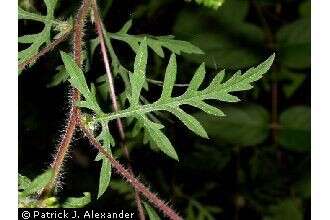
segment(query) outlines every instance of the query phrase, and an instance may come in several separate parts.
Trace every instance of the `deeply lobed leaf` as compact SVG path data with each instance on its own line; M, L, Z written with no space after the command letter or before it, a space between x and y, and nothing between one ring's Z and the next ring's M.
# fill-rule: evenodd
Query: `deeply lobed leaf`
M227 102L237 102L240 98L230 93L234 92L248 90L252 88L252 83L260 79L269 69L274 59L274 54L265 61L256 67L251 68L244 73L238 71L230 78L224 82L225 72L223 71L216 75L212 81L205 89L198 90L204 80L205 74L205 65L203 64L198 68L187 89L183 95L175 97L171 97L172 92L176 77L176 61L174 53L171 57L166 70L163 88L161 96L158 100L150 104L140 105L138 101L141 95L141 90L146 78L145 73L147 57L147 52L146 39L144 39L139 48L135 62L134 71L130 78L132 88L129 100L131 105L128 109L118 112L110 114L105 117L97 118L101 121L107 121L122 117L132 117L138 119L138 127L135 132L144 128L149 138L149 142L155 143L159 149L174 159L178 159L174 149L166 136L160 130L164 127L160 124L154 123L147 118L146 114L151 112L160 111L167 111L173 114L189 128L193 132L202 137L207 138L207 133L199 122L192 116L188 114L181 109L181 105L189 105L198 108L207 113L218 116L224 116L223 112L215 107L206 103L205 100L215 100Z
M79 90L80 93L84 96L85 100L75 104L81 107L88 108L92 110L98 115L104 115L103 111L102 111L97 102L96 94L93 88L90 90L85 79L83 72L75 62L71 55L67 54L68 53L61 52L61 56L64 63L65 69L69 76L69 80L72 86ZM99 185L98 198L104 193L109 185L111 177L111 164L105 156L99 153L96 158L97 161L102 160L102 165L100 174ZM101 125L102 127L101 132L97 138L101 142L105 149L111 153L111 146L115 145L112 135L110 133L107 122L103 122Z
M119 32L115 33L109 33L107 34L109 38L126 42L132 48L135 53L138 53L139 49L139 45L145 38L147 39L146 43L159 57L164 57L163 47L178 55L182 53L193 54L203 54L202 50L194 45L188 42L174 39L174 36L154 36L148 35L144 36L138 35L131 35L127 33L132 25L132 21L130 20L126 22Z
M18 55L18 59L19 63L23 63L36 55L40 50L43 46L49 44L51 40L51 35L52 29L59 32L55 38L66 33L71 30L71 23L66 21L62 21L55 19L54 14L56 5L58 0L44 0L47 10L47 15L42 15L25 11L23 8L18 7L18 19L31 20L41 22L45 25L43 29L40 33L24 35L18 38L18 43L31 44L29 47L23 50L19 51Z
M176 78L176 59L175 54L172 54L166 70L162 93L159 99L152 103L141 105L139 101L141 96L141 91L146 80L146 70L148 53L147 48L147 37L140 44L137 53L134 65L134 72L129 75L131 88L130 93L128 96L130 107L124 110L108 114L101 113L96 115L96 120L102 123L106 123L115 119L124 117L137 120L137 125L134 129L134 134L144 128L146 135L145 142L150 142L155 144L159 149L172 158L178 160L177 153L169 140L161 130L164 126L149 119L148 113L160 111L166 111L171 113L177 117L189 129L201 137L208 138L207 133L198 120L180 108L184 105L189 105L198 108L206 113L218 116L224 116L223 112L217 108L204 102L208 100L216 100L226 102L238 102L239 98L231 93L252 89L252 83L260 79L269 69L273 62L275 55L270 56L268 59L256 67L251 68L244 73L238 71L231 77L225 81L225 71L219 72L207 87L201 90L200 87L204 79L206 73L204 63L199 67L195 73L185 93L179 96L172 97L172 92ZM88 88L82 72L68 57L62 54L65 65L71 78L70 81L82 94L85 97L86 105L78 105L98 112L97 104Z

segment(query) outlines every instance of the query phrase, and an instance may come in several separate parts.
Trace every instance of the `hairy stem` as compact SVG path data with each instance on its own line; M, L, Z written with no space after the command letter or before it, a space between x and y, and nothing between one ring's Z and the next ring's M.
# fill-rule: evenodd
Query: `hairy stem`
M57 151L51 166L54 170L54 176L50 182L42 191L40 195L42 197L46 196L51 193L54 189L56 185L61 169L63 166L64 160L67 154L77 125L80 120L80 112L79 108L75 106L75 103L80 100L80 94L78 90L74 88L70 88L70 98L71 106L68 120L65 131L59 144L57 148ZM85 20L89 10L90 6L90 0L83 0L80 8L77 15L74 28L74 36L73 41L74 49L74 59L78 66L82 67L82 52L83 36Z
M103 59L109 86L109 93L111 98L113 111L118 112L119 108L118 102L117 102L115 89L114 82L112 74L110 67L110 63L108 57L104 38L103 33L104 35L103 30L104 30L102 21L100 16L98 7L96 1L97 0L92 0L92 9L94 14L96 29L100 43L102 56L103 56ZM121 147L123 151L123 153L127 160L128 164L128 170L133 176L133 171L132 167L130 163L130 157L129 152L125 144L125 135L123 126L122 122L120 118L117 118L116 123L117 121L117 126L119 133L121 141ZM139 192L135 191L135 199L137 206L139 217L140 220L145 220L145 217L140 197Z
M40 193L38 197L43 198L53 192L55 186L61 170L65 158L68 152L76 127L79 126L96 149L104 155L106 156L117 172L131 184L135 190L141 193L156 207L172 220L181 220L181 217L161 200L145 186L127 170L104 149L101 144L97 141L89 130L80 123L80 109L73 104L80 100L80 94L77 89L71 88L71 107L68 122L64 134L58 147L58 149L51 166L54 170L54 176L50 182ZM82 50L84 29L83 29L86 17L90 8L90 0L83 0L82 5L79 10L75 23L74 30L74 59L78 66L82 67Z
M92 145L100 152L105 156L106 156L118 174L122 176L126 181L132 185L135 190L139 192L143 195L156 207L161 211L168 217L173 220L182 220L183 218L181 217L163 201L157 197L157 195L153 193L144 185L136 178L122 165L115 159L114 159L112 155L107 152L102 146L94 137L92 133L82 124L80 123L79 125L82 130Z
M65 33L60 37L54 40L48 45L42 49L41 48L40 52L32 56L27 60L18 64L18 70L22 70L26 68L28 66L36 62L39 58L43 56L52 50L62 42L66 40L71 34L71 30Z

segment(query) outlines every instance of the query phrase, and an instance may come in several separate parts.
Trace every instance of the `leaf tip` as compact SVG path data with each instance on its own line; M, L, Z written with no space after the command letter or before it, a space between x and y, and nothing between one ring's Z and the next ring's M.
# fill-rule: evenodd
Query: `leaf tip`
M276 55L275 51L269 58L269 59L272 64L274 60L276 56Z
M169 156L178 162L179 162L179 159L177 153L175 151L170 154L172 155L169 155Z
M63 60L63 58L66 54L67 55L64 51L60 50L60 54Z

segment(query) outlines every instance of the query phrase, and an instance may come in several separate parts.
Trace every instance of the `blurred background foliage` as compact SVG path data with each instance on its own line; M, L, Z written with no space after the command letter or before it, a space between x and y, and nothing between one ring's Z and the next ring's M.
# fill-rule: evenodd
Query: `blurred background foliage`
M310 0L228 0L224 1L154 0L108 0L99 2L107 30L111 32L118 31L127 20L134 19L130 34L174 35L177 39L189 41L202 49L206 53L202 55L185 54L177 60L180 64L178 78L179 83L187 83L191 79L193 71L201 62L206 62L210 80L221 68L231 73L238 69L246 69L261 62L273 52L277 54L272 70L258 83L252 92L241 94L242 104L238 105L221 106L227 116L220 119L187 109L201 121L210 136L209 140L202 139L192 134L173 118L165 116L161 119L166 123L166 130L182 161L178 163L157 152L149 150L138 140L131 138L128 143L135 172L146 183L163 198L167 198L187 220L236 219L299 220L310 218L310 65ZM19 172L32 178L48 166L65 122L68 105L65 101L69 85L63 82L66 78L61 67L55 68L61 64L57 51L46 56L19 78ZM100 164L92 160L96 154L78 131L63 176L63 188L58 194L63 197L79 195L83 192L92 192L92 207L134 209L134 198L131 187L114 175L109 189L100 199L96 200L98 181L97 175ZM131 69L135 54L128 46L114 40L114 47L122 63ZM166 62L155 54L150 61L149 78L156 80L162 80ZM57 16L65 18L73 15L79 5L79 1L59 1ZM43 12L46 8L40 0L19 0L19 5L26 10ZM42 28L36 23L19 22L19 34L25 34ZM89 69L101 73L103 69L99 51L89 61ZM160 92L160 86L150 84L148 99L153 100ZM99 88L101 94L107 90L104 86ZM60 46L66 48L70 47L70 42ZM92 31L85 36L96 37ZM121 158L119 147L115 155ZM87 75L92 80L98 77L93 75ZM131 129L127 128L128 136Z

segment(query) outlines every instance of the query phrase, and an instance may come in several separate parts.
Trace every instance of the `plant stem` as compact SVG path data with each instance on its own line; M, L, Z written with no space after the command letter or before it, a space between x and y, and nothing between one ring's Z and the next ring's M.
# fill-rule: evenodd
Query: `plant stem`
M160 199L136 178L127 170L126 170L124 166L120 164L117 160L113 158L113 156L106 151L99 142L95 139L93 135L84 125L80 123L79 125L82 130L88 139L95 148L105 156L106 156L115 169L117 173L123 177L126 181L132 185L135 190L139 192L143 195L156 207L161 211L168 217L173 220L182 220L183 218L181 217L163 201Z
M93 135L80 121L80 109L74 104L80 100L80 94L77 89L71 88L71 107L68 122L64 134L58 147L58 149L51 166L54 170L54 176L50 182L39 194L39 198L43 198L52 193L56 184L58 178L73 137L76 127L79 126L96 149L107 157L117 172L131 184L136 191L140 192L156 207L172 220L182 220L182 218L164 202L161 200L145 186L127 170L105 150L99 142L95 139ZM74 29L74 46L73 50L74 55L74 59L78 66L82 67L82 49L84 29L85 20L90 8L90 0L83 0L76 19Z
M95 0L92 0L92 7L95 19L96 28L98 35L99 40L100 42L101 50L103 58L105 68L109 86L109 90L110 96L112 103L112 107L115 112L119 111L118 103L117 103L115 90L113 77L111 71L108 57L103 35L101 19L99 15L98 9ZM117 126L119 130L120 138L125 140L125 136L122 123L120 119L118 119L117 122Z
M278 148L278 126L279 128L278 121L278 102L279 100L278 95L278 91L277 72L278 74L280 68L278 64L275 62L273 66L273 70L271 76L271 124L276 126L271 126L272 132L272 138L274 145L278 150L277 151L277 158L279 163L281 164L282 158L282 154L280 150ZM257 2L256 0L252 0L252 3L256 10L264 30L266 38L266 45L270 50L274 51L276 48L276 41L273 36L273 34L260 6ZM277 0L277 4L276 13L280 13L281 6L281 2Z
M113 111L118 112L119 109L118 104L116 97L116 95L113 77L111 71L108 57L104 38L103 33L104 35L103 30L104 30L102 21L100 16L98 7L96 1L97 0L93 0L92 3L92 9L94 14L95 20L96 29L100 43L102 56L103 56L103 59L109 86L109 92L112 103L112 105ZM133 171L132 167L130 163L130 157L129 152L125 144L125 134L122 122L120 118L117 118L116 123L117 121L117 126L119 133L121 141L121 147L123 151L123 153L127 160L128 166L128 170L133 176ZM139 217L140 220L145 220L145 217L140 197L139 193L135 190L135 199L138 211Z
M59 144L57 148L57 151L51 166L54 170L54 176L50 182L42 191L39 197L44 197L52 193L60 176L60 172L63 166L64 160L68 152L77 124L80 120L80 112L79 108L74 104L80 100L80 94L78 90L74 88L70 88L70 96L71 107L68 120L65 131ZM74 37L73 41L74 45L74 59L78 66L82 67L82 50L84 26L86 17L89 11L90 5L90 0L83 0L77 16L74 28Z

